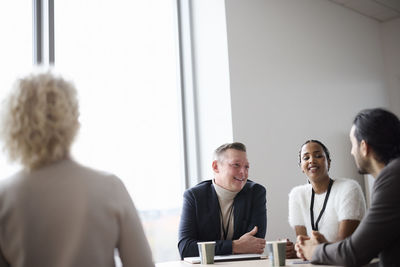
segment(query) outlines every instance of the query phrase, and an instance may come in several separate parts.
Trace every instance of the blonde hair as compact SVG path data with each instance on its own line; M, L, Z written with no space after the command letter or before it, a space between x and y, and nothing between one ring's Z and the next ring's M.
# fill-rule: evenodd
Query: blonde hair
M79 110L76 90L73 84L65 80L61 77L57 77L49 71L44 73L31 74L16 81L12 91L5 103L1 126L1 135L4 142L4 147L10 159L22 163L27 169L35 169L47 164L67 157L69 153L70 147L79 128Z

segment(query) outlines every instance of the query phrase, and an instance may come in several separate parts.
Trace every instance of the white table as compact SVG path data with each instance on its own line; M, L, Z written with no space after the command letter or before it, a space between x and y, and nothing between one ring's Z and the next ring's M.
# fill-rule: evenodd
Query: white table
M239 261L219 262L215 262L215 263L211 265L193 264L182 261L175 261L159 263L156 264L156 267L198 267L202 266L202 267L206 266L210 267L214 266L227 267L249 267L247 266L256 267L267 267L271 266L269 260L267 259L261 259L259 260L253 260ZM308 267L315 266L328 266L326 265L322 265L302 264L293 264L294 261L300 261L300 259L290 260L292 259L287 259L286 262L286 266ZM335 266L330 266L333 267Z

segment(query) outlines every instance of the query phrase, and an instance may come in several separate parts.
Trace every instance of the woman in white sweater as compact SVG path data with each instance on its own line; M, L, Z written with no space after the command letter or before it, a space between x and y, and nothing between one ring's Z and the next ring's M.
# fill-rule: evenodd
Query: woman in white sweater
M53 267L84 267L88 266L105 267L115 266L114 259L114 252L117 248L124 266L153 267L152 255L137 212L129 195L120 179L114 175L91 169L76 163L69 155L70 147L79 127L79 112L76 91L73 84L48 72L31 75L17 81L7 102L1 127L5 147L11 159L21 163L24 169L0 183L0 267L5 266L25 267L30 266Z
M299 164L303 173L307 176L309 183L293 188L289 194L289 224L294 228L296 235L313 235L322 242L335 242L344 239L352 234L359 224L365 213L365 202L362 191L358 183L349 179L332 179L328 172L331 164L330 153L323 143L317 140L309 140L304 143L299 152ZM288 256L295 256L293 250L288 245Z

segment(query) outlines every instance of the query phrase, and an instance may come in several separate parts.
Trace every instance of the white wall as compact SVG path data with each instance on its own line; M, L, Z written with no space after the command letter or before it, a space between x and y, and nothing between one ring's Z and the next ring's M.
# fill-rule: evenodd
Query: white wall
M385 63L385 71L389 98L389 102L391 110L396 113L397 116L400 116L400 19L396 19L382 24L382 33L383 47Z
M284 237L294 238L294 233L287 223L287 200L290 189L297 185L304 184L306 180L297 165L299 147L307 138L319 139L327 145L332 155L332 167L330 173L332 177L347 177L356 179L363 185L363 178L358 175L350 153L350 143L348 135L354 116L360 109L375 107L389 107L385 84L383 52L380 23L328 1L302 0L293 1L273 0L225 0L227 23L230 81L232 108L233 139L247 144L251 167L251 178L267 187L268 225L267 236L268 240ZM391 51L395 48L386 48Z

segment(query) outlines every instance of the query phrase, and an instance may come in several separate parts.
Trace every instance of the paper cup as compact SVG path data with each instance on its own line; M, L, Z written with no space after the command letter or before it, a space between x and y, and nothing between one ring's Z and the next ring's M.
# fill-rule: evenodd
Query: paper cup
M215 241L210 241L208 242L198 242L199 256L200 256L201 264L212 264L214 263L215 247Z
M269 254L269 257L271 266L285 266L286 254L286 246L287 242L285 241L269 241L265 243Z

